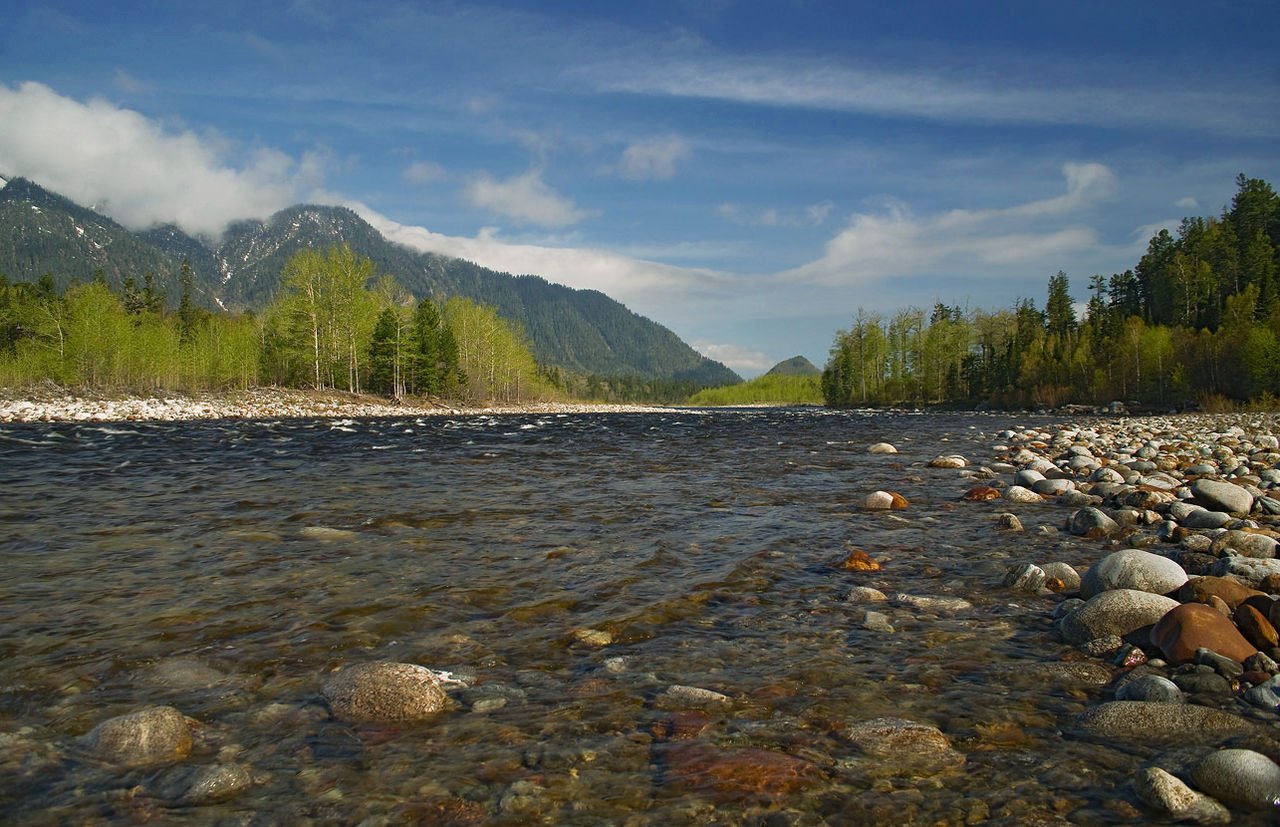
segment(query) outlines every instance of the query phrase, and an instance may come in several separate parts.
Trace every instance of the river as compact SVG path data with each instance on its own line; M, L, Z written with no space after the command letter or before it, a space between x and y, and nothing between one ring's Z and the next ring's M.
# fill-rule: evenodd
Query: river
M778 824L1151 823L1125 785L1145 753L1135 745L1092 743L1072 734L1069 721L1103 690L1052 680L1035 666L1071 656L1051 631L1053 599L1003 590L999 579L1013 561L1092 563L1100 545L1053 530L1066 513L1050 505L1016 505L1028 532L998 532L995 517L1010 505L961 501L972 480L926 463L941 452L990 463L999 431L1047 421L1002 416L771 409L634 414L325 420L0 425L0 650L5 668L0 693L0 821L19 823L383 824ZM341 665L372 660L406 661L453 673L449 708L427 723L395 727L351 726L332 719L319 692L324 676ZM198 723L194 752L177 765L123 771L86 758L77 740L104 719L154 704L171 704ZM958 771L919 776L868 758L839 734L843 727L891 715L937 726L966 758ZM180 792L193 767L221 764L248 767L254 783L224 800L192 804ZM693 741L666 741L681 706L666 693L673 685L705 688L728 697L701 709ZM779 754L804 763L803 782L782 789L733 763ZM864 606L847 600L857 584L895 595L957 599L876 604L893 631L866 627ZM904 511L866 512L859 506L867 493L883 487L911 501ZM852 546L867 550L884 568L860 573L837 567ZM867 453L880 440L898 446L895 456Z

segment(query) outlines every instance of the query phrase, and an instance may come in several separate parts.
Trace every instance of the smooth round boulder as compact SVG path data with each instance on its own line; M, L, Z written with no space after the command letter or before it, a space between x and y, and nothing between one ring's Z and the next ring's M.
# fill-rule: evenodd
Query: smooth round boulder
M1195 500L1211 510L1223 511L1236 514L1248 514L1253 507L1253 495L1243 487L1227 482L1210 479L1197 479L1190 487L1191 493Z
M1146 674L1125 683L1116 691L1116 699L1123 701L1141 701L1163 703L1180 703L1184 700L1182 692L1178 686L1168 679L1159 675Z
M1081 596L1087 599L1102 592L1117 589L1131 589L1158 594L1166 594L1176 591L1187 582L1188 578L1184 569L1171 559L1138 549L1124 549L1108 555L1088 570L1081 579Z
M446 696L439 679L434 673L422 666L388 661L379 661L348 666L328 677L324 682L322 691L335 717L348 722L387 723L420 720L432 717L444 707Z
M1156 623L1150 633L1151 643L1160 649L1169 663L1178 665L1195 661L1197 649L1204 648L1237 662L1242 662L1257 651L1256 647L1247 641L1228 617L1208 605L1197 603L1188 603L1175 606Z
M1215 596L1221 599L1233 610L1251 596L1262 596L1263 592L1250 588L1234 578L1214 576L1191 577L1178 591L1178 600L1185 603L1207 603L1211 597Z
M1280 766L1265 755L1246 749L1223 749L1210 754L1193 767L1191 773L1192 781L1198 789L1228 804L1255 810L1275 810L1280 800Z
M1074 646L1097 638L1113 635L1122 637L1138 629L1155 623L1179 605L1176 601L1161 595L1130 589L1117 589L1102 592L1091 598L1076 610L1064 616L1059 622L1059 630L1064 640Z
M1229 550L1240 556L1261 559L1270 559L1276 557L1277 541L1271 537L1261 534L1239 530L1229 530L1215 538L1210 548L1210 553L1221 558Z
M1004 499L1011 502L1027 504L1032 503L1039 503L1044 501L1044 497L1027 488L1017 485L1009 487L1003 494Z
M1257 588L1263 579L1272 574L1280 574L1280 559L1265 559L1237 556L1228 556L1220 559L1212 568L1210 573L1215 576L1225 577L1229 576L1252 588Z
M863 508L870 510L899 510L907 508L909 503L901 494L881 490L873 492L864 499Z
M1074 567L1064 562L1052 562L1040 566L1048 580L1059 580L1062 584L1061 592L1066 593L1077 592L1081 586L1081 575Z
M868 453L873 454L894 454L898 453L896 447L889 443L885 442L872 444L868 449Z
M949 468L956 469L966 467L969 463L965 457L958 455L944 455L933 458L928 464L930 467L939 468Z
M132 767L174 762L186 758L192 747L192 733L184 715L172 706L153 706L131 713L111 718L97 725L85 738L85 746L97 758L108 763Z

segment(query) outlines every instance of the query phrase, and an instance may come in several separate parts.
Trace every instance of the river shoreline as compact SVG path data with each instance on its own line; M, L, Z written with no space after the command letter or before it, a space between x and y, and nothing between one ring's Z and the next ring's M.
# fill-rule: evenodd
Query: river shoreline
M30 390L0 389L0 422L129 421L171 421L237 419L355 418L532 414L623 413L660 412L667 409L659 406L545 402L524 403L517 405L466 405L450 400L420 399L396 401L377 396L336 391L313 391L272 387L193 395L170 393L150 397L64 389L52 387Z

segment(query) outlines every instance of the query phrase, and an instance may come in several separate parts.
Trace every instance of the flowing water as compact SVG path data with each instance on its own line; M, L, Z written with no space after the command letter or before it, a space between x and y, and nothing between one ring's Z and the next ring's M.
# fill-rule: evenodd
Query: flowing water
M961 502L970 480L926 463L941 452L990 462L996 433L1016 423L1008 417L779 410L636 414L102 424L0 425L0 821L14 823L380 824L385 823L762 824L1147 822L1125 785L1147 753L1135 745L1090 743L1071 733L1070 719L1101 695L1041 669L1069 652L1051 633L1052 598L1016 595L998 585L1013 560L1086 562L1100 555L1098 545L1062 534L997 532L995 515L1007 506ZM324 676L341 665L373 660L406 661L454 673L449 708L428 723L355 727L332 719L319 691ZM179 765L128 770L102 765L77 748L80 737L107 718L156 704L173 705L199 724L195 750ZM961 769L929 776L866 758L839 731L887 714L938 726L967 758ZM192 768L224 763L249 767L254 784L224 801L192 803L181 792ZM680 704L663 693L674 684L711 689L731 699L705 708L695 742L662 740ZM880 603L893 631L864 628L865 605L846 600L853 585L948 601ZM912 502L905 512L865 513L857 504L878 487L899 491ZM782 754L807 763L794 786L771 780L768 761ZM853 545L882 560L881 572L850 572L837 566ZM1048 506L1016 506L1027 526L1060 523L1067 513ZM878 440L896 444L898 455L867 454Z

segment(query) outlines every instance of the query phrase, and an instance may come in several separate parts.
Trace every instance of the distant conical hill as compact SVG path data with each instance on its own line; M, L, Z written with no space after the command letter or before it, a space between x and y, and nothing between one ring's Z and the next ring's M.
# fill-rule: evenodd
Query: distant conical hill
M803 356L796 356L778 363L764 375L801 376L821 376L821 371L809 360Z
M192 237L171 223L134 233L108 217L49 191L26 179L14 178L0 188L0 274L16 281L35 281L48 272L59 287L100 274L116 287L130 275L139 283L150 273L174 304L181 293L179 275L184 259L192 265L197 299L211 308L259 311L277 291L285 262L299 250L347 243L355 254L372 261L380 274L389 274L417 296L440 300L456 295L495 307L499 314L523 328L539 363L586 375L687 381L701 387L741 382L740 377L720 363L702 356L668 329L597 291L571 289L535 276L513 276L447 256L418 252L391 242L349 208L300 204L280 211L265 220L246 220L230 225L220 241Z

